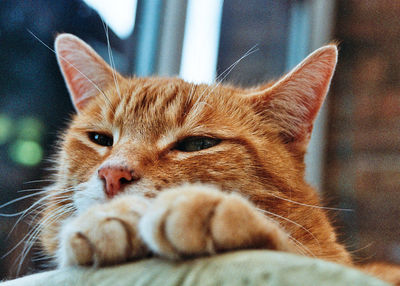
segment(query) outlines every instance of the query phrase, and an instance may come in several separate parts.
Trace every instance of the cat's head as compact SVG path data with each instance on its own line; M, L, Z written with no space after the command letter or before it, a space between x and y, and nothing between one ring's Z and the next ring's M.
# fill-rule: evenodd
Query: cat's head
M58 61L77 113L74 117L63 139L59 156L56 189L69 189L74 206L81 211L95 203L103 202L123 194L137 194L152 197L165 188L186 183L205 183L215 185L224 190L240 192L256 201L259 196L267 196L268 192L279 192L283 194L289 190L298 189L304 182L304 156L315 118L327 92L337 59L337 46L329 45L317 50L282 78L275 82L246 89L218 83L211 85L189 83L177 78L125 78L111 68L85 43L73 35L63 34L57 37L55 44Z

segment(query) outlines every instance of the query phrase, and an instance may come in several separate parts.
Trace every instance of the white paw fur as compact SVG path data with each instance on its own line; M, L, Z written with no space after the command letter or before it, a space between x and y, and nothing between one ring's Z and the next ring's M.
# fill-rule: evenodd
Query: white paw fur
M183 186L162 192L151 205L139 222L139 231L146 245L154 252L162 256L174 259L189 256L205 255L228 250L248 248L265 248L281 250L289 250L290 245L288 235L273 221L258 212L251 203L236 194L229 194L219 191L214 187L199 185L183 185Z
M57 255L58 265L61 267L71 265L102 265L119 263L135 257L142 257L147 254L147 249L143 244L139 236L137 229L138 221L148 207L148 200L141 197L133 196L123 196L115 199L109 203L96 205L81 214L66 221L60 233L60 246Z
M288 236L278 224L258 212L250 202L235 193L225 193L212 186L193 184L187 184L163 191L153 200L131 195L118 197L107 203L93 206L83 213L67 221L60 234L60 247L58 253L59 266L76 265L100 265L115 264L131 259L145 256L149 250L156 254L166 258L175 259L191 256L209 255L218 252L237 249L254 248L264 248L288 251L292 249Z

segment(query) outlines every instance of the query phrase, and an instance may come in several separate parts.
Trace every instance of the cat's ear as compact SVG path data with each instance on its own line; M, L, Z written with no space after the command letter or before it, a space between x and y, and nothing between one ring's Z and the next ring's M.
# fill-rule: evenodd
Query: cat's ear
M284 141L299 151L305 151L311 136L314 121L328 91L335 68L337 60L337 47L334 45L328 45L317 50L311 54L291 71L275 83L264 88L261 87L258 92L250 95L250 99L257 112L263 115L264 118L275 127Z
M91 98L103 92L106 87L114 82L114 75L116 76L116 80L120 77L117 73L113 71L109 65L88 45L76 36L69 34L59 34L55 41L55 50L58 62L75 108L78 112L82 110Z

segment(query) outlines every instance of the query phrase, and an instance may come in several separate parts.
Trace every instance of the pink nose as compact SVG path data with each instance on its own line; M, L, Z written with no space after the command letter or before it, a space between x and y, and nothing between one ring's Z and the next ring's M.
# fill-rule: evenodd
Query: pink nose
M106 166L101 168L98 172L99 178L105 181L105 190L108 197L111 198L115 196L119 192L123 189L124 186L138 179L133 170L126 168L118 166Z

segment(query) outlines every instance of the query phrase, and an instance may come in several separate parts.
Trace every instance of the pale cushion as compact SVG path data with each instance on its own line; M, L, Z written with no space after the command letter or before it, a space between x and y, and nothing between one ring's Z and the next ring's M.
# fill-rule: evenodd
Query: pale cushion
M98 286L107 285L115 286L124 285L160 285L164 286L183 285L198 285L202 286L215 285L308 285L360 285L364 286L373 285L389 285L379 280L354 269L330 262L282 252L259 250L251 251L238 251L214 256L175 262L163 259L155 258L137 261L115 266L96 269L89 267L73 267L34 274L18 279L0 283L1 286L19 286L74 285L94 285Z

